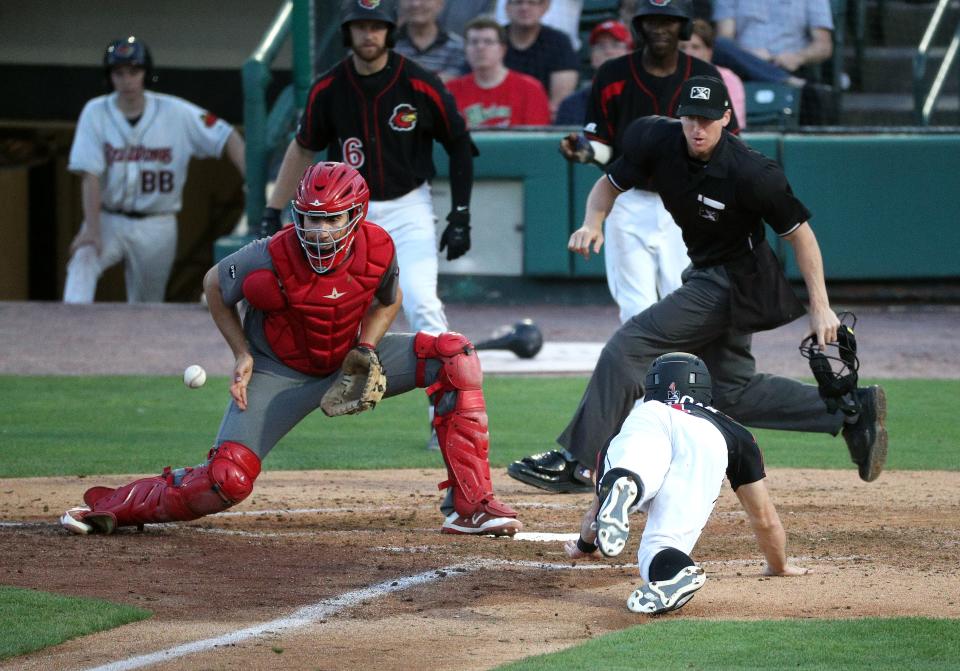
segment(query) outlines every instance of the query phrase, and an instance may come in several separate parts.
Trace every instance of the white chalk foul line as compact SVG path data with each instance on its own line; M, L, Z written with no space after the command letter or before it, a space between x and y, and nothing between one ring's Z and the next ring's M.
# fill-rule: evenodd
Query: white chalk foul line
M287 616L215 637L192 642L163 650L92 668L90 671L121 671L139 668L193 654L206 651L218 646L233 644L268 633L274 633L303 627L329 617L345 609L376 598L411 587L435 581L455 571L458 567L443 568L383 582L304 607Z
M328 618L344 610L370 600L413 587L433 582L451 576L463 575L469 572L483 568L508 566L546 570L583 570L613 568L609 565L592 564L548 563L539 562L480 559L382 582L301 608L286 616L215 637L199 640L158 651L91 668L86 671L123 671L140 668L194 654L201 653L219 646L235 644L265 634L274 634L306 626Z

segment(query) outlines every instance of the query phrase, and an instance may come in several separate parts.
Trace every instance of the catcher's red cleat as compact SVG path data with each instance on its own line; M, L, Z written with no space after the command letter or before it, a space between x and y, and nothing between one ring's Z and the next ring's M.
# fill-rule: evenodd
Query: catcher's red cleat
M112 533L117 525L116 517L112 513L104 511L94 512L87 507L74 507L66 511L60 518L60 525L72 533L83 535L95 533L106 534Z
M480 510L471 515L460 515L454 511L444 521L441 527L441 533L452 534L465 534L503 536L514 536L522 527L522 522L512 517L505 517L497 516L483 510Z

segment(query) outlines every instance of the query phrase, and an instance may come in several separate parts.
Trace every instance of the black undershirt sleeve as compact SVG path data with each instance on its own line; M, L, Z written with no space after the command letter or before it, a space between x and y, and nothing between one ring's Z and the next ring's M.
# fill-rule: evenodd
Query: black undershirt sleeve
M451 192L451 210L468 207L470 202L473 180L473 156L478 154L469 134L463 134L453 140L445 146L449 159L449 168Z

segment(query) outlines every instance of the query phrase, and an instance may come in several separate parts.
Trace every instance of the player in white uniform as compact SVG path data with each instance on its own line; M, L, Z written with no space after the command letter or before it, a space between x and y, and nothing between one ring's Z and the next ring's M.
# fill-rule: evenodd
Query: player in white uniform
M646 396L635 405L619 432L601 454L598 469L598 495L582 522L580 539L565 546L568 555L577 558L593 555L598 548L606 556L617 556L625 547L629 531L628 513L639 510L648 514L638 551L638 565L645 584L631 594L627 605L631 611L653 615L682 607L706 581L705 572L689 557L714 507L725 474L748 515L767 562L766 575L795 576L809 572L787 563L784 530L765 486L762 455L748 430L710 406L713 385L705 364L697 357L682 352L659 356L646 375Z
M113 92L88 101L80 115L67 169L82 176L83 225L71 244L64 294L66 303L92 303L99 278L106 269L124 260L128 302L162 302L176 251L178 214L190 158L218 157L225 151L242 175L245 171L243 138L226 122L181 98L144 90L151 78L152 60L146 45L132 36L109 44L104 55L105 74Z

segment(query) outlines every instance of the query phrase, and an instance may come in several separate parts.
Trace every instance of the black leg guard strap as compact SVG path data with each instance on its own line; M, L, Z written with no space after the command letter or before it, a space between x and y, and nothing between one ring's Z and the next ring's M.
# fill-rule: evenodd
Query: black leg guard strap
M626 469L620 468L614 468L604 473L597 483L597 496L602 503L606 498L616 480L623 477L627 477L634 481L637 487L637 496L630 506L634 506L638 502L642 500L644 490L643 484L636 474Z
M651 582L656 581L673 579L683 568L689 566L694 566L695 562L685 553L675 548L666 548L655 555L651 562L649 569L649 579Z

